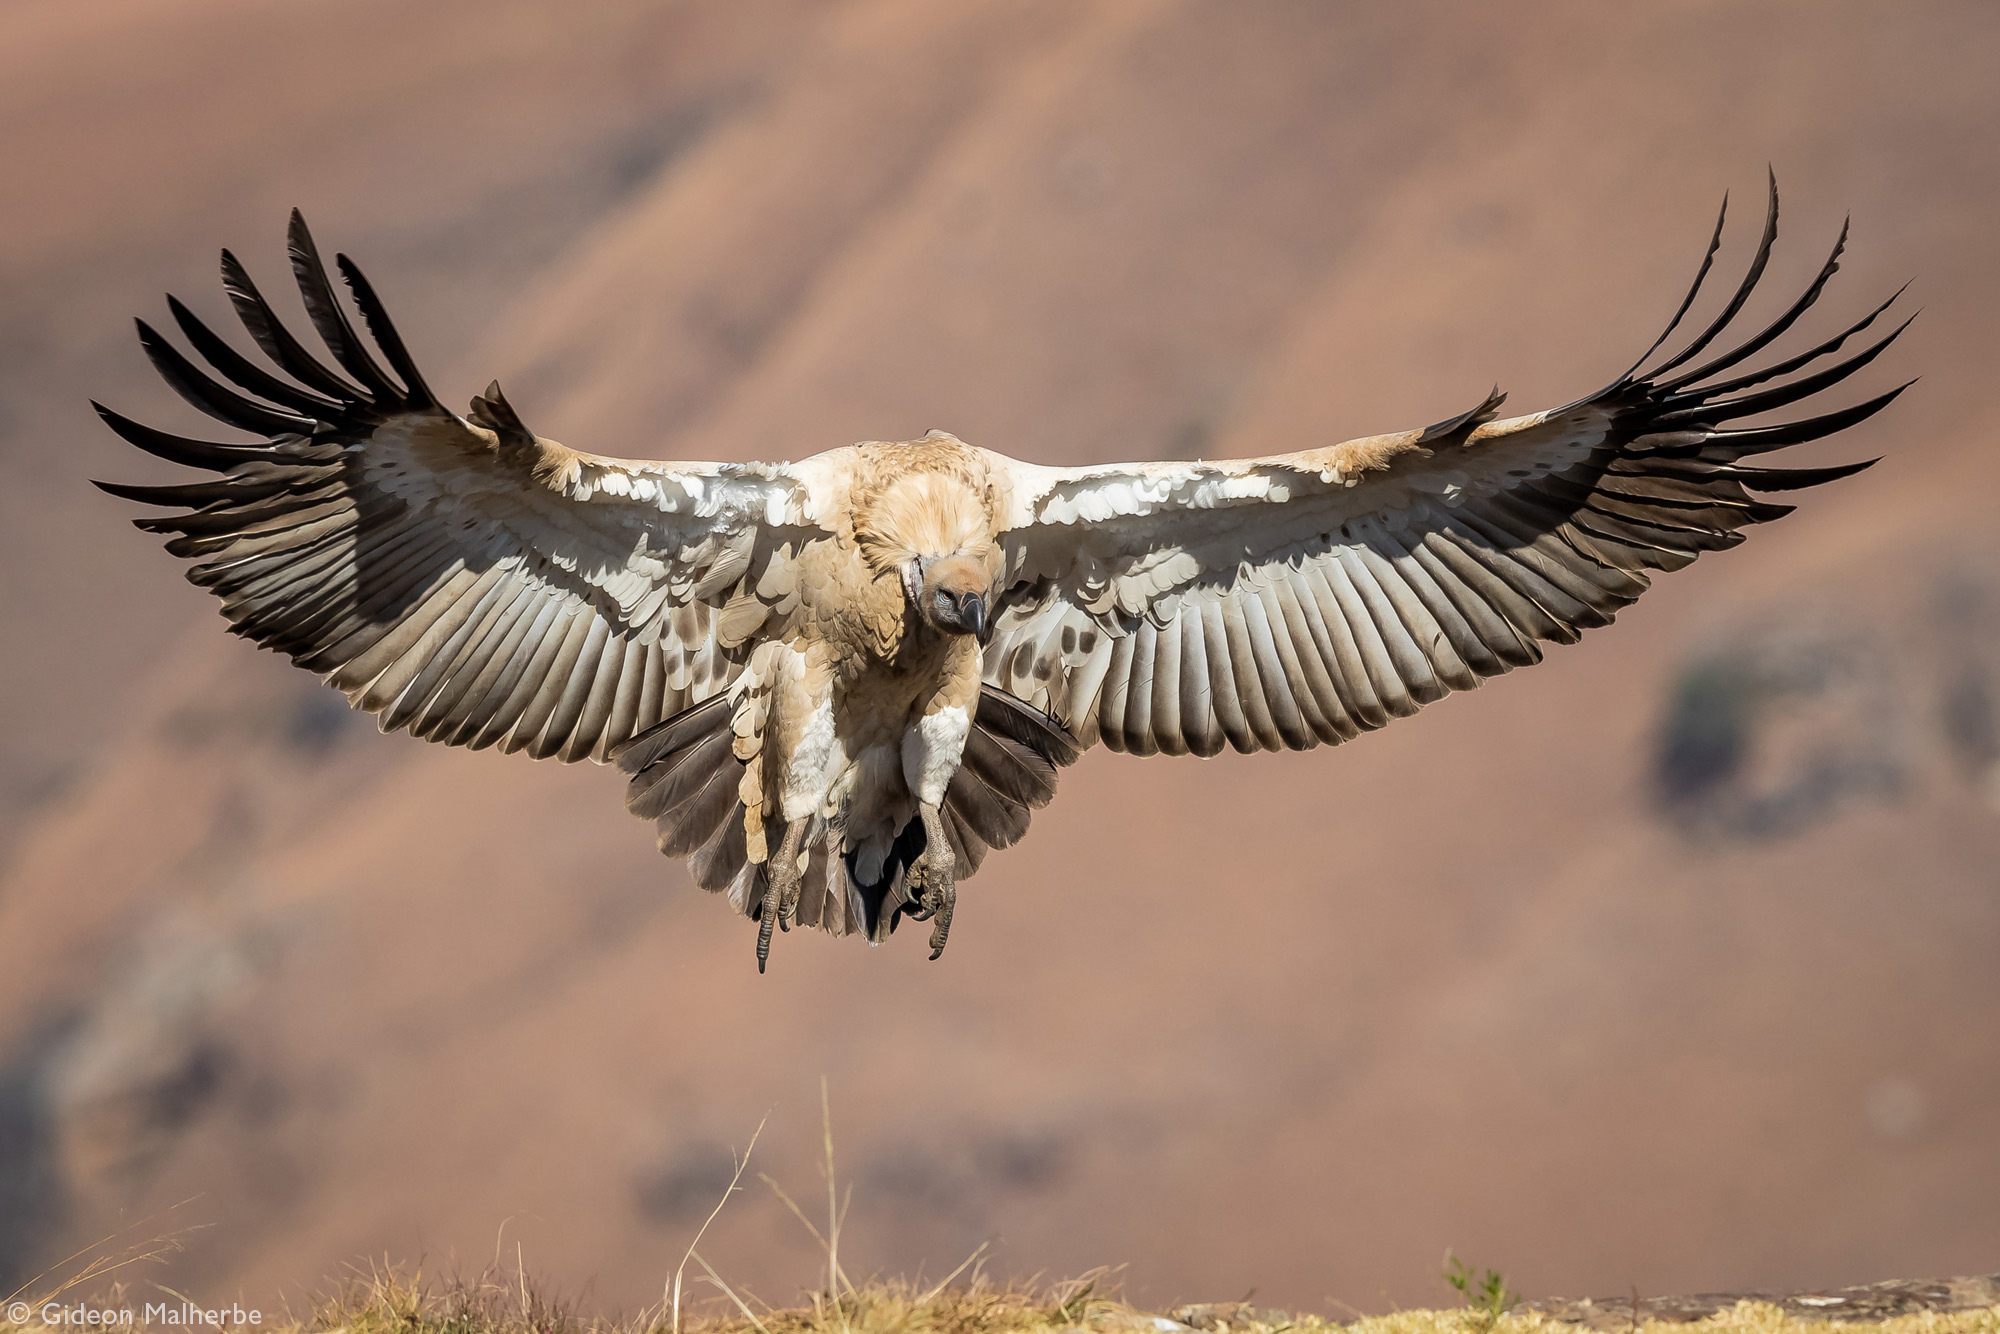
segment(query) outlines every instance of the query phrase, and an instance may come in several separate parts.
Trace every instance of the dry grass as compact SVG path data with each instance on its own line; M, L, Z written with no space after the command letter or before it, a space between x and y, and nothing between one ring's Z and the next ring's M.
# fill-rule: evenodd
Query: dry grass
M809 1305L776 1309L731 1286L698 1252L708 1227L742 1185L762 1124L752 1136L730 1184L666 1280L657 1306L608 1318L546 1296L529 1278L518 1247L511 1268L499 1256L478 1278L442 1280L388 1266L358 1269L303 1310L225 1311L210 1328L257 1334L1197 1334L1584 1334L1581 1328L1538 1313L1507 1310L1516 1299L1496 1272L1476 1282L1472 1268L1453 1262L1444 1276L1468 1298L1465 1307L1347 1319L1254 1308L1243 1302L1181 1307L1159 1316L1123 1302L1114 1270L1101 1269L1055 1285L993 1281L982 1270L983 1247L937 1284L896 1280L851 1283L839 1260L847 1200L836 1177L831 1116L822 1087L824 1222L817 1225L777 1181L761 1178L816 1240L825 1261ZM181 1307L183 1296L142 1276L181 1248L176 1236L128 1244L114 1237L80 1251L0 1302L0 1334L80 1334L97 1329L119 1334L188 1321L145 1317L147 1305ZM1827 1334L1854 1326L1789 1313L1776 1305L1748 1301L1692 1325L1646 1318L1619 1327L1619 1334ZM1870 1334L2000 1334L2000 1305L1981 1309L1900 1315L1865 1327ZM77 1311L132 1312L125 1323L93 1325Z
M1083 1334L1146 1334L1186 1328L1178 1322L1134 1310L1100 1274L1049 1287L997 1284L979 1277L960 1286L924 1289L902 1282L874 1282L791 1309L764 1308L744 1294L745 1308L719 1295L682 1314L688 1334ZM435 1282L416 1275L379 1271L355 1277L305 1310L266 1313L258 1329L266 1334L669 1334L672 1314L667 1305L608 1320L544 1298L517 1273L492 1272L476 1281ZM1219 1327L1222 1334L1463 1334L1486 1327L1477 1313L1462 1309L1406 1311L1348 1321L1267 1311L1246 1312ZM1828 1334L1854 1327L1789 1315L1775 1306L1748 1302L1694 1326L1647 1320L1634 1327L1637 1334ZM1885 1334L2000 1334L2000 1308L1896 1317L1868 1329ZM1536 1314L1507 1314L1491 1326L1499 1334L1573 1334L1576 1328ZM82 1305L116 1309L175 1300L154 1290L141 1295L115 1284ZM23 1324L0 1317L0 1330L78 1334L76 1324L49 1325L36 1315ZM72 1308L81 1300L73 1287L58 1300Z

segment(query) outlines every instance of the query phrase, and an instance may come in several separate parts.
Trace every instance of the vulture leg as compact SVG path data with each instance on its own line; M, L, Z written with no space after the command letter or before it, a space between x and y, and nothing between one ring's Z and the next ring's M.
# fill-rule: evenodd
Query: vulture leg
M947 941L955 904L955 858L943 824L940 805L923 805L920 810L926 837L925 851L910 866L906 874L906 891L919 906L908 914L915 921L936 919L930 939L932 961L939 958Z
M759 907L759 934L757 948L759 974L765 972L774 925L782 921L787 929L798 908L803 878L799 863L801 846L811 819L803 817L788 824L780 849L768 868L765 891Z

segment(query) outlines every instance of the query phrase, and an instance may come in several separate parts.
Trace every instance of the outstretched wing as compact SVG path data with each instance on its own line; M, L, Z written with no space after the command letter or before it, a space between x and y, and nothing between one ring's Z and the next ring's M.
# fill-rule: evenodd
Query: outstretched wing
M188 578L218 595L234 632L289 655L392 728L451 744L603 760L615 745L729 686L747 658L751 639L798 605L789 556L814 528L805 487L782 466L628 461L581 454L529 433L493 385L464 419L443 407L422 378L365 277L344 254L335 259L391 378L343 310L300 215L292 214L289 253L308 315L339 371L312 357L280 322L234 256L222 253L223 283L249 335L287 380L242 355L171 297L170 311L194 350L235 389L205 374L146 323L138 324L142 347L170 386L205 414L265 438L258 444L208 443L165 434L97 405L112 430L144 451L219 474L218 479L177 486L98 485L115 495L180 511L135 521L144 530L176 534L167 550L197 560Z
M1847 428L1883 409L1901 388L1846 409L1783 424L1729 430L1722 424L1783 407L1829 388L1869 363L1902 331L1899 327L1840 363L1801 374L1871 325L1890 302L1819 345L1753 372L1725 375L1792 328L1836 270L1847 230L1808 290L1773 323L1728 352L1697 362L1737 316L1764 270L1777 232L1775 183L1764 235L1746 278L1718 317L1680 353L1640 373L1688 312L1717 252L1721 219L1688 297L1655 347L1613 385L1561 409L1497 421L1498 392L1473 411L1427 429L1249 460L1055 469L1008 463L1016 496L1005 543L1009 582L985 660L985 680L1061 718L1081 740L1141 754L1294 748L1336 743L1541 656L1540 641L1570 642L1641 595L1652 569L1672 570L1743 540L1743 528L1790 512L1762 495L1827 482L1871 464L1774 471L1743 460Z

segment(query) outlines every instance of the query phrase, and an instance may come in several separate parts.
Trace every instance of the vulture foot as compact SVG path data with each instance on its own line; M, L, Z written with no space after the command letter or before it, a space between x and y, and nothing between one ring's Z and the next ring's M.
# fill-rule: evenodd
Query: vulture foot
M927 835L926 850L910 866L906 874L906 892L917 906L906 914L916 921L934 920L930 939L932 961L940 957L947 941L956 900L955 879L955 860L937 807L925 806L921 812Z
M774 924L788 931L798 912L804 875L800 865L800 850L809 820L802 818L789 824L779 852L768 866L765 889L758 910L759 932L756 955L760 974L766 970Z

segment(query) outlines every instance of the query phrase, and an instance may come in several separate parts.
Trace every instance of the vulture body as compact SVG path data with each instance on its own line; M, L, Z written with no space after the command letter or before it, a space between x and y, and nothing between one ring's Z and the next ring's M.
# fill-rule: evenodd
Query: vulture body
M1847 231L1805 293L1762 330L1715 353L1765 269L1776 233L1776 190L1750 272L1716 318L1677 353L1642 371L1688 314L1718 248L1722 222L1669 329L1625 376L1566 407L1500 420L1501 394L1433 427L1259 458L1055 468L1027 464L935 431L917 441L861 443L788 464L631 461L585 454L534 434L493 385L461 417L431 392L360 269L336 257L363 326L352 321L296 212L288 249L306 311L333 364L306 351L227 250L221 263L228 297L269 367L238 351L171 297L172 317L211 375L141 321L142 346L169 384L199 409L262 440L225 444L174 437L97 407L113 431L143 450L217 475L185 486L98 485L174 513L135 521L193 564L188 577L218 596L232 631L288 655L391 728L450 744L616 763L629 774L628 807L658 825L660 847L758 923L761 970L777 923L883 940L903 916L932 921L932 958L945 946L958 881L1019 837L1083 748L1196 755L1334 744L1541 657L1542 641L1571 642L1644 592L1652 570L1675 570L1789 510L1763 496L1826 482L1869 465L1775 470L1748 460L1864 421L1901 392L1781 424L1725 426L1814 396L1872 362L1902 327L1816 370L1883 315L1887 302L1832 337L1752 372L1737 369L1792 328L1835 272Z

